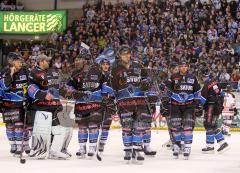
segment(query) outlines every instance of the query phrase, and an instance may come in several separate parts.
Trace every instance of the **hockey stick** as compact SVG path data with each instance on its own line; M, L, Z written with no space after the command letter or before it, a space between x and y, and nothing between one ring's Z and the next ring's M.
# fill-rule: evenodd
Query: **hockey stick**
M103 129L102 131L103 128L103 125L105 120L106 114L107 104L103 106L106 107L104 109L103 118L102 119L101 126L99 130L102 132L100 133L99 133L97 145L97 149L96 147L97 151L96 156L98 161L102 161L102 158L100 154L99 155L99 150L100 140L102 133Z
M23 152L24 148L24 138L26 131L26 126L27 112L27 106L25 102L24 103L24 118L23 131L23 135L21 143L21 149L20 158L20 162L21 164L25 164L26 163L26 159L24 157L23 159L23 154L24 150Z

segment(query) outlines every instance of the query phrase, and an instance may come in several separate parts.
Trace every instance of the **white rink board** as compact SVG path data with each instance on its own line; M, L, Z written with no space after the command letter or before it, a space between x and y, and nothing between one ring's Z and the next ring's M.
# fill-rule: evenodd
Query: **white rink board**
M106 173L111 172L118 173L153 173L157 172L162 173L240 173L240 133L238 132L232 133L232 136L228 140L232 149L223 154L217 154L205 155L201 153L201 148L205 143L205 132L194 132L194 142L192 148L192 154L189 160L184 160L181 158L178 160L173 160L171 151L167 150L161 146L164 142L168 140L168 136L167 131L159 131L158 135L155 130L152 132L153 136L152 141L152 148L156 149L158 152L156 157L147 157L143 165L126 165L123 160L123 156L121 134L121 130L111 130L109 138L103 158L102 162L97 161L97 159L91 160L81 160L76 158L75 153L78 149L77 136L77 130L74 130L74 134L69 149L72 152L73 156L70 160L27 160L25 165L21 165L18 158L13 158L9 153L9 146L5 135L5 131L4 127L0 127L0 139L1 143L0 152L0 160L1 172L12 173L65 173L69 172L74 173Z

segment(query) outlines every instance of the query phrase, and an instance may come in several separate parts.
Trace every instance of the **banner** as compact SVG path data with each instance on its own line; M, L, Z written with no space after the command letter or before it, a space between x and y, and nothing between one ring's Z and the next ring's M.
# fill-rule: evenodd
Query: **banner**
M9 34L45 34L53 32L63 32L66 28L66 19L67 21L66 11L50 11L28 12L17 12L7 11L3 11L1 12L0 13L0 33Z

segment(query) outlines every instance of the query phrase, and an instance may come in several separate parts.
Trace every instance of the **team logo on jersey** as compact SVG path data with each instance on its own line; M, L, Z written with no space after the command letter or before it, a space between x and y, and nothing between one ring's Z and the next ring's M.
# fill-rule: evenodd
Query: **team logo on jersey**
M187 83L194 84L194 79L192 79L188 78L187 81Z
M27 80L27 76L25 75L21 75L20 78L20 80Z
M174 80L175 84L178 84L178 80Z

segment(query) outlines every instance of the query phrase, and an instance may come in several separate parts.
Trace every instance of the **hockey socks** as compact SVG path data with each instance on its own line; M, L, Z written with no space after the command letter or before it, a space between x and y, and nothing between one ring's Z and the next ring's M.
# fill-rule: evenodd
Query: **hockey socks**
M6 133L10 146L11 146L10 153L14 154L16 152L17 148L16 147L15 134L14 127L10 125L6 125Z
M19 122L20 123L15 123L15 136L17 149L15 153L16 155L20 155L22 151L21 149L22 145L23 135L23 123Z
M79 156L83 157L86 153L86 145L88 138L88 133L87 128L79 128L78 134L78 138L79 146L80 146L79 151L75 154L78 156Z
M24 150L26 154L29 154L31 149L30 150L29 142L30 136L30 132L27 130L25 130L23 138L24 138L24 144L23 142L24 148Z
M109 130L105 129L102 129L100 140L98 150L100 151L98 152L103 152L104 151L104 147L106 143L109 133Z
M149 129L147 130L146 130L144 135L143 136L143 147L144 151L143 149L145 155L153 156L156 155L156 151L153 151L150 146L151 138L151 130Z
M89 147L88 156L92 157L93 156L94 156L96 151L98 138L99 134L99 130L97 126L98 125L92 125L90 126L89 127Z
M133 139L132 133L130 129L123 129L122 132L122 138L125 150L126 149L132 149L132 145Z

